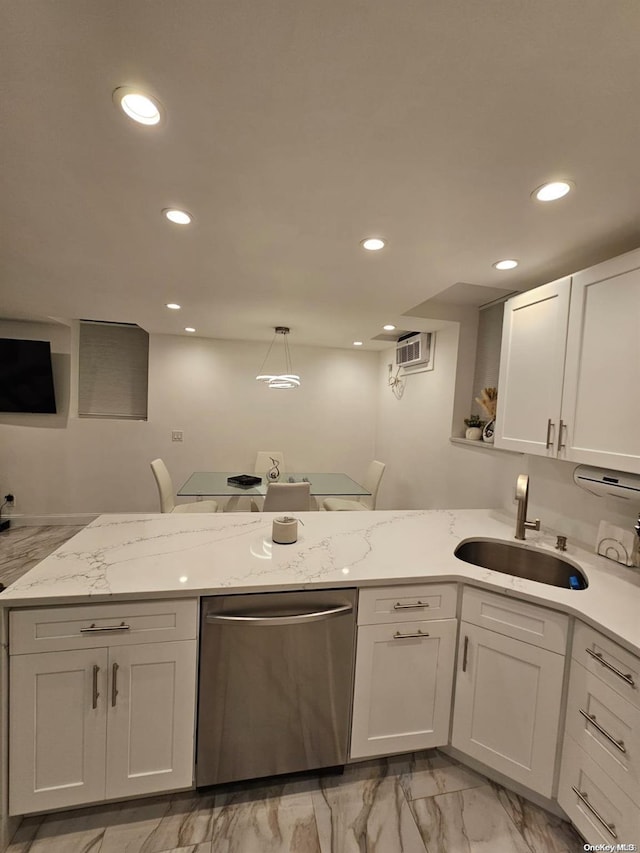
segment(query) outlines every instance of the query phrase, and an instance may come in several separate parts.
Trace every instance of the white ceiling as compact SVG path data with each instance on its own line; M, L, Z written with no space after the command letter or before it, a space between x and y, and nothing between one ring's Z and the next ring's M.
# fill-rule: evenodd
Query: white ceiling
M350 346L355 338L374 350L389 344L372 341L386 321L411 329L403 314L459 282L509 291L526 288L640 245L640 164L638 98L640 90L640 3L636 0L302 0L4 0L0 25L1 100L0 157L0 316L16 318L83 318L136 322L151 332L179 333L190 324L206 337L270 340L275 324L291 326L291 345ZM114 88L135 85L160 98L168 116L164 126L153 129L132 124L111 102ZM541 183L562 176L576 181L576 191L553 205L533 202L529 193ZM193 211L196 224L182 229L163 220L159 211L170 205ZM384 235L389 246L379 254L362 251L358 242L367 235ZM499 273L490 264L504 256L521 259L518 270ZM182 304L180 313L163 308L169 300Z

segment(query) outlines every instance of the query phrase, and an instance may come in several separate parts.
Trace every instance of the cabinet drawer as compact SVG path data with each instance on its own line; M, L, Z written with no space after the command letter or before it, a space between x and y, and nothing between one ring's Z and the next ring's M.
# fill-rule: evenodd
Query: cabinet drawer
M640 707L640 659L600 633L578 621L575 628L573 647L573 657L585 667L635 706Z
M602 770L599 765L580 748L568 734L564 744L558 796L558 802L571 821L589 844L627 844L636 842L640 835L640 810Z
M193 599L179 600L113 603L50 608L34 608L26 610L15 610L10 613L10 655L157 642L171 641L195 638L197 629L197 601Z
M640 710L624 699L575 660L572 662L566 722L566 730L574 739L631 798L640 807Z
M362 625L409 621L452 618L456 616L457 598L457 586L453 584L421 584L419 585L402 585L360 590L359 594L358 617L358 624Z
M496 632L554 652L564 654L566 647L568 624L568 616L543 607L467 586L463 592L462 620Z

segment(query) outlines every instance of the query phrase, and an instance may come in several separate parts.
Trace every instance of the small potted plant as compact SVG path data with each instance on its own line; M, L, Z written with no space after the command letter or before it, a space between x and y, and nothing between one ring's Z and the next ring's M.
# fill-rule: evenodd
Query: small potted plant
M481 440L482 438L483 428L485 423L477 414L473 414L463 420L467 428L465 434L465 438L469 440Z

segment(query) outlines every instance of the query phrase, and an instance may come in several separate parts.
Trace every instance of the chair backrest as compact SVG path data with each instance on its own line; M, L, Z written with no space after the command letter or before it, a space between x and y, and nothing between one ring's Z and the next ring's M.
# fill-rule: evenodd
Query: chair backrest
M161 513L171 513L175 506L172 480L165 464L162 459L159 458L152 461L150 464L158 489L161 509Z
M257 451L254 473L258 475L264 476L273 465L272 458L278 460L279 464L278 466L281 474L285 473L285 466L284 455L282 451Z
M376 506L377 495L381 480L386 467L384 463L373 460L369 466L364 481L364 485L367 490L371 492L371 496L362 496L359 501L370 510L374 510Z
M285 511L283 512L310 511L310 483L306 482L299 483L268 483L266 494L264 501L263 511L270 512Z

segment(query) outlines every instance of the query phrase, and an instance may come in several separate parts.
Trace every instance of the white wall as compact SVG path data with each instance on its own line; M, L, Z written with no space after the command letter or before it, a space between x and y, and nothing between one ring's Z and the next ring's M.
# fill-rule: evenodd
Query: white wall
M25 515L34 521L51 515L74 516L104 512L157 511L157 493L148 463L158 455L165 459L177 488L193 470L252 471L257 449L283 449L289 471L344 471L360 479L374 453L377 355L365 352L296 346L293 352L295 369L302 375L303 385L294 392L270 390L254 379L266 351L266 344L211 340L180 336L150 336L149 405L148 421L80 419L69 413L66 402L57 416L0 414L0 492L16 494L15 518ZM56 394L69 398L69 354L71 335L69 330L55 325L0 323L0 336L51 338L54 353L65 351L66 378L56 376ZM171 429L183 429L184 443L171 443Z
M467 377L473 370L473 352L467 347L458 348L459 325L451 324L436 333L434 370L407 375L403 396L399 400L388 386L388 364L393 361L393 350L382 352L379 358L379 404L376 458L387 463L378 505L379 509L392 508L476 508L500 506L503 498L505 470L510 474L513 467L513 457L485 449L455 445L450 442L457 374L461 372ZM469 400L471 392L470 376L467 382Z
M402 399L396 399L388 387L388 365L393 359L393 349L380 354L378 385L379 402L376 458L388 463L377 508L500 508L515 517L515 484L519 472L530 476L529 518L540 517L543 527L550 527L593 548L596 540L599 521L603 519L631 530L640 508L631 501L591 495L575 485L572 476L576 464L475 446L451 444L450 434L463 434L462 412L451 421L455 386L459 389L465 382L470 406L474 354L466 347L458 347L459 326L453 325L436 332L435 371L408 375Z

